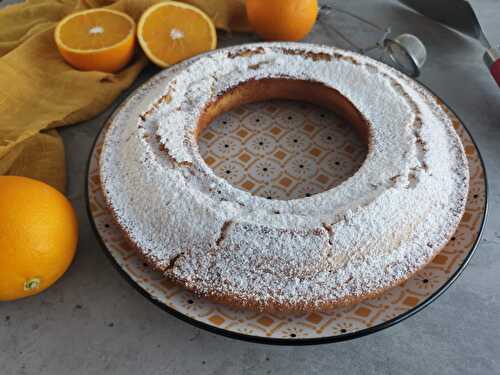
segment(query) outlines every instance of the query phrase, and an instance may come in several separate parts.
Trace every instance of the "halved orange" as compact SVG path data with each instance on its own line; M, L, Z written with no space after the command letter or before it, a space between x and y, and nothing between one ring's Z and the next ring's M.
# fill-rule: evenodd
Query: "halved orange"
M216 31L213 23L209 17L199 9L191 5L174 1L168 1L154 5L144 12L139 21L137 30L139 42L143 50L150 60L161 67L166 67L203 52L214 49L217 43Z
M108 72L116 72L125 66L130 60L134 52L135 38L135 23L133 19L124 13L109 9L99 8L74 13L63 19L57 26L55 30L55 40L60 53L68 63L80 70L92 70Z

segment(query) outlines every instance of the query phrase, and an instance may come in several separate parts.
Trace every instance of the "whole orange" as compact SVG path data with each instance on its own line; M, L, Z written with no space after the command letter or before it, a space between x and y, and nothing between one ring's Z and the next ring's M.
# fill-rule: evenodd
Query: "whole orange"
M249 21L254 30L258 35L267 40L277 40L296 41L304 38L310 32L316 21L318 10L317 0L246 0L246 10Z
M78 226L75 213L68 199L55 189L44 183L29 178L13 176L0 176L0 301L13 300L39 293L51 285L60 278L70 265L75 254L78 235Z

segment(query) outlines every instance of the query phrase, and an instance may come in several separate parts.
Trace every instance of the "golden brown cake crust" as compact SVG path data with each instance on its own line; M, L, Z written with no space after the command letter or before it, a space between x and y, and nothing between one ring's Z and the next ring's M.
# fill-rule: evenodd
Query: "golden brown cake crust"
M326 63L342 61L342 73L346 63L352 64L354 70L362 68L382 81L392 82L392 88L411 109L409 116L416 116L409 124L416 146L408 146L415 152L416 164L403 176L397 174L390 178L384 194L369 202L334 215L309 224L301 218L309 208L307 203L290 201L291 227L263 218L270 224L259 224L247 219L218 217L225 214L220 205L231 206L233 199L250 214L268 209L258 198L245 196L242 191L228 198L219 198L214 206L207 206L209 216L193 225L194 230L214 219L216 227L212 237L200 245L191 237L186 237L186 244L171 252L168 243L178 241L174 238L165 240L166 247L162 249L161 241L147 242L137 237L145 233L131 226L130 222L142 226L142 221L127 221L125 211L119 207L121 200L115 188L117 183L109 169L118 161L111 150L116 149L116 133L107 132L104 149L106 155L100 159L100 171L105 176L101 186L110 212L129 243L148 265L194 293L233 307L272 312L326 311L376 296L405 281L431 261L448 242L463 215L468 187L467 165L462 147L438 102L427 91L395 71L364 57L331 48L289 45L285 47L251 47L236 54L227 52L225 58L261 58L260 64L266 63L265 56L293 56L289 64L300 62L300 57L310 65L312 60L322 70ZM303 76L274 75L270 72L270 77L260 76L244 80L220 90L196 111L192 128L193 142L215 117L242 104L277 98L307 101L329 108L354 125L370 149L368 159L381 152L377 121L390 115L377 115L369 105L360 110L356 95L349 97L344 94L351 89L336 90L327 79L323 82ZM376 268L371 268L369 259L350 265L351 260L336 261L335 254L348 254L350 250L344 239L349 237L355 228L372 216L362 211L381 202L381 207L397 212L397 202L401 201L401 211L406 204L404 194L413 194L421 179L431 186L444 186L441 181L432 182L432 174L442 170L450 174L449 189L454 203L446 210L447 224L437 220L429 228L443 227L432 239L412 239L414 227L425 223L413 223L404 217L402 231L410 231L410 237L396 237L395 247L410 242L399 257L391 247L379 247L381 252L388 251L386 258L377 255ZM159 145L157 154L148 155L145 160L163 155L176 173L186 171L188 177L180 177L198 189L197 174L211 172L199 169L197 155L187 153L167 130L167 134L158 131L154 144ZM254 234L277 242L288 241L292 255L262 252L263 259L275 259L278 271L270 276L258 258L248 258L242 250L261 246L250 239ZM151 122L159 129L165 129L158 115L164 106L175 111L176 87L174 81L162 97L139 119L139 131L151 131ZM442 147L433 140L438 135L449 142L449 161L432 155L434 148ZM164 213L169 215L181 199L198 199L176 196L177 201L168 201ZM177 223L170 230L188 230L182 220L171 215ZM321 210L329 203L323 199L319 205L311 199L311 209ZM288 203L284 202L265 202L266 205L280 205L280 213ZM255 285L247 284L247 278L262 277ZM207 184L207 198L218 189ZM300 256L300 243L310 250ZM252 60L247 62L250 70L259 65ZM430 119L443 122L432 125L443 130L431 128ZM384 204L385 195L390 193L394 195ZM419 200L411 197L408 208ZM390 227L383 235L391 237ZM366 257L364 251L353 256ZM396 118L402 109L394 109ZM368 171L360 170L358 178ZM366 226L367 233L375 228ZM299 246L295 249L297 237ZM379 276L373 276L375 269ZM157 244L158 250L151 248Z

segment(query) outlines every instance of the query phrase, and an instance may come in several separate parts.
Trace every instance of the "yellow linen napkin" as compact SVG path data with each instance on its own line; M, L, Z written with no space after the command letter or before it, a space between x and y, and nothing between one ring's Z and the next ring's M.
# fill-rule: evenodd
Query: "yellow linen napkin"
M83 9L104 6L108 6L127 13L137 20L145 9L159 0L120 0L116 1L96 0L30 0L0 9L0 174L22 175L42 180L64 192L66 182L63 140L53 128L77 123L92 118L107 108L118 95L132 83L147 62L140 51L127 68L115 74L99 72L83 72L70 67L58 53L53 37L54 29L58 21L72 12ZM218 28L237 30L248 30L244 10L244 0L185 0L205 11L211 17Z

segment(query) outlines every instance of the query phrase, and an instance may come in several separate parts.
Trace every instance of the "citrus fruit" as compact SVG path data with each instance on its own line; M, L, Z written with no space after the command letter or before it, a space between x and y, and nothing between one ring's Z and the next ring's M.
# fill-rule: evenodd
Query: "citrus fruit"
M317 0L247 0L246 5L247 15L250 23L256 33L265 40L277 40L296 41L304 38L311 30L317 18L318 8Z
M73 209L67 198L55 189L44 183L26 177L8 176L0 176L0 301L13 300L39 293L51 285L60 278L69 266L74 256L77 242L78 232L77 220Z
M150 60L161 67L165 67L206 51L214 49L217 43L216 31L212 21L207 15L197 8L188 4L172 1L158 3L147 9L140 18L137 31L139 42L143 50Z
M91 70L107 72L116 72L125 66L133 56L135 43L135 23L133 19L124 13L109 9L102 8L82 11L70 15L60 21L55 30L55 41L62 56L69 64L80 70Z

